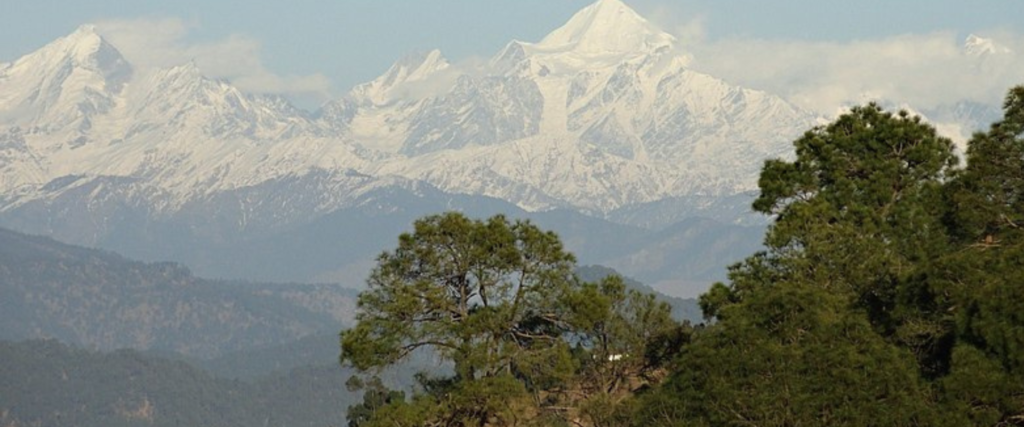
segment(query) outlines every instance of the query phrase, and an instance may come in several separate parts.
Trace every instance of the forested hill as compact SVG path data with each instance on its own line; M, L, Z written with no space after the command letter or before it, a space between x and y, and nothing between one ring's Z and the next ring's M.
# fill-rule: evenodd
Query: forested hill
M354 397L344 387L346 372L338 365L299 368L252 382L221 379L184 363L151 356L132 350L103 353L77 349L50 341L0 342L0 391L0 426L77 426L82 427L159 426L338 426L345 418L345 410Z
M174 352L193 357L208 358L235 351L283 344L311 334L336 333L354 314L354 292L334 285L291 285L212 281L194 277L187 268L175 263L145 263L129 260L112 253L63 244L44 237L30 236L0 228L0 339L15 340L53 337L63 342L98 349L128 348Z

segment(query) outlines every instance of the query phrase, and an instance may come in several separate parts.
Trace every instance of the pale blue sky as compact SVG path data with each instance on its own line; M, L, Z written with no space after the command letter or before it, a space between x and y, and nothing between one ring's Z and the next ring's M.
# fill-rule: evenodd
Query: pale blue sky
M494 54L511 39L535 41L564 22L591 0L356 0L226 1L204 0L0 0L0 62L9 62L89 22L177 19L188 29L175 43L183 44L214 44L232 37L249 40L267 72L284 76L318 76L329 82L335 95L378 75L402 55L412 51L439 48L451 61ZM631 7L672 33L696 36L705 44L728 39L844 43L888 39L898 35L945 33L956 37L999 30L1013 34L1024 34L1024 0L843 1L815 0L758 1L752 0L625 0Z

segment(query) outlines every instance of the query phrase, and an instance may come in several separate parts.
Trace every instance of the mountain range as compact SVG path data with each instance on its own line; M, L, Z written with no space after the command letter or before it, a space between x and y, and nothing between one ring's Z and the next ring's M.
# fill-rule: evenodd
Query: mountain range
M483 215L502 212L535 218L562 234L587 263L602 263L665 289L682 286L673 293L692 296L725 274L724 266L757 248L763 219L750 214L749 205L763 160L788 155L794 137L826 120L767 92L740 87L691 69L678 41L618 0L598 0L538 42L512 41L484 63L452 64L438 51L408 55L375 79L309 113L280 97L242 92L227 81L207 78L193 62L161 70L134 66L90 24L0 68L0 225L80 244L104 247L146 260L172 259L188 264L207 276L269 280L361 282L369 262L417 215L455 208ZM704 255L712 261L679 269ZM706 248L719 248L717 253L700 255ZM682 241L697 233L703 241ZM659 266L644 258L661 257ZM972 111L951 109L949 115Z

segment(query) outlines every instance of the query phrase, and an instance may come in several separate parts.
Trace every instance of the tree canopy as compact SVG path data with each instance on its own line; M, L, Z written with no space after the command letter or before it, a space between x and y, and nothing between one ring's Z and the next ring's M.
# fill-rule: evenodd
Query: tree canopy
M1021 375L1024 350L1024 242L1020 233L1024 212L1020 196L1024 189L1024 87L1012 88L1004 105L1005 119L969 140L965 168L958 168L951 141L938 135L933 127L906 113L890 114L873 105L856 108L829 125L813 129L795 142L796 160L767 160L759 181L761 191L753 209L776 216L765 238L766 250L731 268L730 282L713 286L700 300L706 316L718 320L682 349L667 383L640 399L636 425L1024 425L1024 379Z
M382 254L368 281L369 289L360 295L356 326L341 335L342 363L370 373L391 366L417 351L427 351L452 367L452 375L420 375L421 394L380 406L374 418L359 412L369 425L384 419L400 425L468 425L513 424L527 415L533 419L566 419L562 403L573 398L570 391L595 388L610 392L629 385L627 379L647 375L665 360L654 348L682 334L670 315L670 307L636 291L627 291L620 277L610 277L599 283L581 283L573 273L575 262L554 233L543 231L526 221L510 221L501 215L477 221L455 212L425 217L415 222L413 232L400 235L397 249Z

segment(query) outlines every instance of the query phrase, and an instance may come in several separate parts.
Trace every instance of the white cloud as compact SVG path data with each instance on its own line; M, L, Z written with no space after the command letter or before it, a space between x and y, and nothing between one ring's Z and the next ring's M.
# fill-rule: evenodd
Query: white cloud
M659 27L675 36L682 45L687 46L700 43L705 42L707 35L706 23L707 19L706 15L700 14L693 16L686 16L678 5L671 6L663 4L658 4L652 9L644 13L645 18Z
M964 100L993 104L999 103L1008 88L1024 82L1024 37L1008 32L993 32L989 37L1010 48L1010 52L979 57L965 52L962 39L950 31L919 35L906 35L874 40L863 40L847 42L815 42L792 40L733 39L696 43L689 46L693 53L693 68L732 82L778 94L803 107L824 114L834 114L839 106L879 99L911 105L918 109L927 109Z
M970 54L964 47L966 35L951 31L903 35L862 40L827 42L787 39L766 39L743 36L714 40L708 36L707 16L688 14L684 6L662 4L647 12L650 19L680 39L680 48L690 55L692 68L737 84L767 91L781 96L807 109L827 115L835 114L843 105L860 104L872 100L885 100L889 103L910 105L922 110L966 100L992 105L999 104L1009 87L1024 83L1024 35L1018 29L981 31L977 35L991 40L997 45L991 49L997 53L979 56Z
M990 31L979 34L1009 48L1010 52L977 57L964 52L964 37L951 31L844 42L820 42L800 40L768 40L743 37L713 40L708 37L705 16L683 15L675 8L666 6L645 13L651 20L677 36L680 50L689 58L691 67L731 82L777 94L807 109L827 115L835 114L842 106L880 99L922 110L962 100L971 100L988 104L998 104L1009 87L1024 82L1024 35L1017 31ZM143 19L99 22L97 27L132 63L142 67L167 67L193 61L210 77L228 79L245 91L283 94L292 98L321 101L327 98L332 90L330 80L321 74L283 76L267 69L261 58L261 44L251 37L235 35L211 42L192 43L186 40L194 26L179 19ZM476 68L467 60L432 78L438 88L451 87L452 75Z
M99 32L107 39L135 66L143 69L155 67L164 68L183 64L193 60L207 77L229 80L240 89L248 92L284 95L299 101L322 102L330 96L331 84L328 78L321 74L282 76L267 69L261 58L261 44L255 39L240 35L233 35L224 39L210 42L190 43L185 40L189 32L194 26L179 19L169 18L165 19L143 19L103 21L96 24Z

